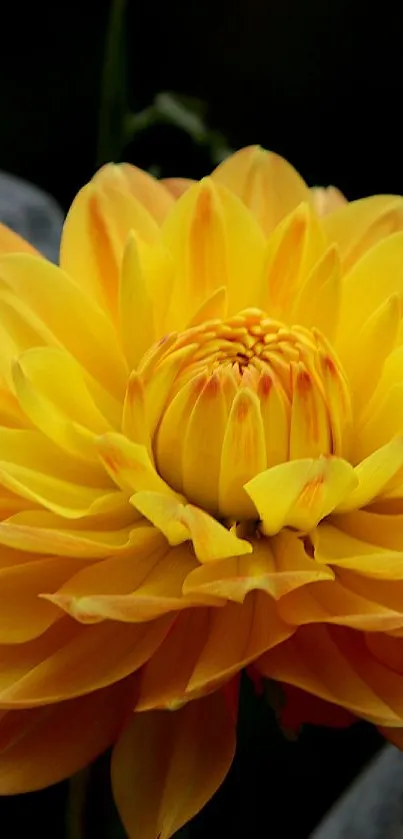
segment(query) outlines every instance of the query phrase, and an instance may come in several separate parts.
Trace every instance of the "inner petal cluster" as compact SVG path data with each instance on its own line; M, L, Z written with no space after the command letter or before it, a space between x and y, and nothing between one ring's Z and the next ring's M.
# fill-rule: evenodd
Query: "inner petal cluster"
M338 360L322 335L316 330L298 326L288 327L258 309L249 309L225 320L213 320L191 328L180 334L167 351L167 357L176 355L181 361L175 375L154 434L153 449L158 472L175 490L184 494L189 501L222 518L240 520L256 518L256 510L243 486L258 474L286 461L328 455L347 456L349 429L351 425L351 404L345 376Z

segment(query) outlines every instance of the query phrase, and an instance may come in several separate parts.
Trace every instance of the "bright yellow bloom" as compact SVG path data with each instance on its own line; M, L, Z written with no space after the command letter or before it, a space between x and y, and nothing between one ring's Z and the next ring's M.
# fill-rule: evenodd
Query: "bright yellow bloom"
M403 199L382 195L347 204L339 194L311 192L290 165L276 155L250 147L234 155L198 184L171 180L164 185L132 166L106 166L78 195L65 222L59 269L46 261L6 229L0 229L0 631L0 792L9 793L47 786L79 769L115 742L112 771L116 803L131 839L167 839L202 807L228 772L235 746L234 677L251 662L265 676L293 685L375 723L398 743L403 718Z

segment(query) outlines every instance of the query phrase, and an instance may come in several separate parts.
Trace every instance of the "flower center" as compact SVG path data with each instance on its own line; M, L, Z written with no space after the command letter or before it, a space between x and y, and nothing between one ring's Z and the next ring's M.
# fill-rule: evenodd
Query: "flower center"
M153 446L157 467L162 477L190 501L221 517L242 520L256 517L254 507L243 486L259 473L288 460L331 454L346 456L347 434L351 419L351 404L344 374L338 361L322 335L316 330L298 326L288 327L256 309L248 309L226 320L214 320L186 330L170 346L161 363L172 361L173 381L154 436Z

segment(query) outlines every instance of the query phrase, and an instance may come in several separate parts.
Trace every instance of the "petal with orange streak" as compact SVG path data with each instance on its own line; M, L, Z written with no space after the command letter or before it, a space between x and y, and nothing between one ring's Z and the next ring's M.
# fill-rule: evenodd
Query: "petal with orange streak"
M115 683L139 669L155 652L169 631L172 621L172 617L166 616L144 624L130 625L108 621L90 626L84 626L65 617L38 638L25 644L0 647L0 708L24 708L43 705L74 698Z
M123 175L127 186L132 195L144 206L153 217L158 224L161 224L171 209L174 202L171 191L164 180L159 181L149 173L132 164L126 163L122 163L116 167L108 166L101 170L95 177L95 181L100 180L105 184L106 175L110 176L118 169L120 175Z
M192 179L182 178L166 178L161 180L161 182L168 191L174 198L174 199L178 199L188 188L196 182Z
M267 652L256 664L260 672L266 677L294 685L325 700L341 706L377 725L398 726L403 723L403 676L376 660L368 648L366 639L375 637L373 633L369 635L342 627L320 625L300 627L291 639Z
M267 151L258 146L251 146L241 149L230 156L218 166L212 174L212 179L228 188L242 200L255 216L266 235L270 233L282 219L295 209L301 202L309 200L309 191L304 181L292 166L283 158L273 152Z
M403 229L403 201L401 197L390 195L377 195L347 203L324 217L323 224L329 243L335 243L339 246L342 261L343 273L348 272L368 250L387 237Z
M25 254L11 254L0 257L0 287L9 289L17 300L21 300L24 304L42 323L53 338L54 345L63 346L77 359L88 372L119 400L123 400L128 371L125 361L118 344L117 337L112 325L93 299L61 270L47 261Z
M133 680L129 678L103 690L49 707L3 712L0 717L0 794L11 795L41 789L65 779L85 767L116 741L133 702L134 690Z
M155 242L158 238L158 225L152 216L130 190L123 175L117 166L107 166L95 175L94 179L79 192L72 204L65 221L61 240L60 261L61 267L96 299L110 312L116 315L118 280L124 247L129 233L132 229L147 243Z
M253 553L243 557L234 557L198 567L189 573L183 587L184 593L205 593L242 603L251 590L259 589L278 599L295 589L322 579L334 579L332 570L324 566L321 570L315 561L306 554L301 540L292 532L284 530L270 540L264 539L257 541L252 540Z
M2 223L0 223L0 254L23 252L38 256L42 255L29 243L18 234Z
M112 785L116 805L130 839L169 839L205 805L223 781L231 765L235 750L235 725L224 698L219 692L189 704L173 713L165 711L155 711L143 715L136 714L115 747L112 759Z
M274 601L264 592L251 592L243 604L231 603L220 609L190 610L179 616L171 631L158 651L140 673L140 692L137 706L140 711L154 708L173 707L187 698L210 692L225 683L251 661L260 656L262 652L280 643L294 632L293 627L287 625L278 617Z

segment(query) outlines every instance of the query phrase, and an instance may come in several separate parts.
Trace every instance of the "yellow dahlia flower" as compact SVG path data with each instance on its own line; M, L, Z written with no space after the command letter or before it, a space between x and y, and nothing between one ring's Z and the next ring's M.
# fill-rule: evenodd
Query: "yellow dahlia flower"
M382 195L332 208L280 157L251 147L234 155L200 183L159 182L132 166L105 166L78 195L66 219L58 269L3 227L0 232L0 721L0 791L6 794L43 787L72 774L113 743L112 778L117 805L130 839L167 839L204 805L227 773L235 750L236 675L251 663L260 674L303 690L376 724L398 743L403 721L403 199Z

